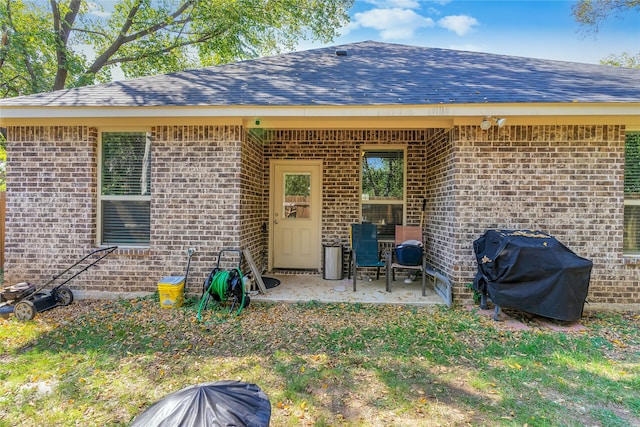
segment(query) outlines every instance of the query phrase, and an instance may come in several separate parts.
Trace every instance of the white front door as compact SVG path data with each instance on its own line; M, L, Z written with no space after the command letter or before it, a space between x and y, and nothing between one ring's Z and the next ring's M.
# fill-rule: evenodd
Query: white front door
M321 207L322 165L321 161L290 161L280 160L271 162L271 211L270 218L272 226L272 268L289 269L319 269L321 260Z

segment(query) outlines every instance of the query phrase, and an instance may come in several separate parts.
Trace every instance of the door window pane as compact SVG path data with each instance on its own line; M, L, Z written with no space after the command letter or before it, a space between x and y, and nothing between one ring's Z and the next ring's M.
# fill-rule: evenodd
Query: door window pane
M284 196L283 217L290 219L305 219L310 218L310 204L311 182L311 174L284 174L284 184L285 192Z

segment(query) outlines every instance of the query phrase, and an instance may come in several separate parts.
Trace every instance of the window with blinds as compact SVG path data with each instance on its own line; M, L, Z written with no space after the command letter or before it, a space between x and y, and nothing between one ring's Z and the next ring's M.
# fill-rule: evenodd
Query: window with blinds
M403 225L405 214L405 148L377 148L365 149L362 153L361 182L361 217L363 223L372 223L377 225L379 240L395 240L395 225Z
M103 132L101 136L100 187L99 235L101 244L113 244L125 246L148 246L150 241L151 141L150 133L144 132Z
M640 132L631 132L626 134L625 145L624 193L624 215L623 250L624 254L633 255L640 255Z

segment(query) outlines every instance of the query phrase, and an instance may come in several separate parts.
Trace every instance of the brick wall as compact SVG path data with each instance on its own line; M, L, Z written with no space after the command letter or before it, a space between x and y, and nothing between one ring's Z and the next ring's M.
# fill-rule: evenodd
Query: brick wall
M279 131L268 131L265 135L264 144L265 160L265 188L269 188L269 160L293 160L297 159L314 160L323 160L323 210L322 239L323 243L332 242L336 240L348 241L349 237L348 224L358 222L359 210L359 146L362 142L363 138L362 132L354 131L324 131L283 130ZM265 203L268 203L268 194L265 192Z
M426 178L422 184L426 189L425 231L426 235L425 242L428 263L436 268L445 275L451 279L456 261L454 257L455 235L459 225L457 221L455 201L454 148L450 131L442 130L435 130L427 141L426 156L427 165Z
M150 250L121 250L73 281L73 289L124 292L154 290L160 276L183 274L187 247L197 247L191 270L190 290L199 293L203 278L215 265L215 255L224 247L249 247L259 268L265 264L266 235L262 224L268 225L269 165L270 159L319 159L324 162L322 242L349 241L349 225L359 221L359 153L363 144L407 144L408 225L420 224L423 197L428 200L424 220L429 261L454 282L456 302L466 302L471 296L465 284L471 282L477 269L471 243L489 228L538 229L552 234L571 249L594 262L589 298L592 303L640 304L639 261L622 257L624 138L623 126L509 126L482 131L477 126L462 126L447 130L283 130L246 133L240 126L159 126L152 128L152 229ZM8 127L7 214L5 280L10 284L25 280L42 284L93 249L96 237L98 129L84 126L54 127Z
M455 156L456 218L457 228L455 239L459 244L455 246L457 292L463 299L469 296L463 284L472 280L477 269L471 243L489 228L542 230L552 235L580 256L590 259L594 262L588 300L595 303L638 304L640 300L637 266L628 265L622 255L623 217L624 128L620 126L510 126L482 131L474 126L455 128Z
M48 127L11 127L7 129L7 198L5 283L10 284L25 281L44 286L55 274L60 273L94 249L97 193L97 132L93 128L69 126ZM121 258L99 264L74 280L70 285L82 289L108 284L109 290L122 291L129 288L125 283L143 281L147 272L144 262L136 266L144 268L140 271ZM139 259L134 256L134 263Z
M242 233L240 226L242 170L240 160L243 135L240 126L159 126L152 128L152 159L151 244L149 249L121 249L70 283L74 290L122 292L153 291L162 275L182 275L187 261L186 251L190 246L198 249L192 260L190 289L199 293L205 276L215 265L215 256L223 247L239 247ZM46 283L52 275L65 269L95 248L96 234L98 129L79 127L14 127L8 129L7 218L5 281L11 284L25 280L40 284Z
M430 130L319 130L315 131L295 130L267 131L264 136L265 172L265 188L269 186L269 160L274 159L310 159L323 161L323 208L322 239L323 243L333 243L336 239L348 244L350 224L359 223L360 197L360 154L362 145L389 144L407 145L407 225L419 225L422 218L422 202L425 197L429 200L431 193L441 191L429 189L436 184L430 183L429 167L433 168L432 148L450 140L447 131ZM432 249L432 259L437 266L441 263L436 254L445 252L444 248ZM433 210L425 212L424 223L441 225L428 216L435 214ZM434 245L446 245L449 239L432 239ZM265 203L268 203L268 194L265 194ZM439 268L443 270L451 270L451 268Z
M96 148L96 135L87 128L73 127L13 127L7 129L7 219L5 278L14 276L29 280L36 280L42 278L41 272L43 264L47 273L54 272L59 256L66 257L68 252L78 255L92 243L95 213L94 206L96 175L96 165L94 155ZM79 213L73 215L66 217L69 212Z
M240 219L242 214L241 197L242 175L241 159L243 135L242 128L237 126L160 126L153 129L152 155L151 254L150 262L155 267L150 280L152 286L161 275L179 275L183 273L187 258L186 251L189 247L195 247L197 251L193 258L190 272L189 289L197 293L201 292L202 283L208 272L217 265L217 255L222 248L240 248L241 234ZM237 267L237 260L230 254L224 256L221 267Z
M268 237L267 233L268 213L268 185L264 187L264 152L261 140L249 132L246 132L243 139L241 158L241 176L240 189L241 193L240 214L241 233L240 238L240 246L249 249L255 265L261 273L267 268L267 261ZM250 271L246 265L242 270L245 274Z

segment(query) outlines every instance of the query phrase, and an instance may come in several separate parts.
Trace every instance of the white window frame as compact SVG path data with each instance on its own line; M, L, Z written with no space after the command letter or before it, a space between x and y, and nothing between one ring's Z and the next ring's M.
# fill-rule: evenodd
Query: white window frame
M151 135L151 129L147 128L132 127L119 127L115 128L104 128L98 129L97 174L98 172L97 181L97 229L96 242L97 246L102 246L106 244L113 244L109 242L106 243L102 241L103 231L102 202L111 200L122 201L146 201L151 202L151 193L147 196L124 196L102 195L102 163L103 146L102 137L103 133L122 133L126 132L135 133L146 133L149 138ZM118 244L120 248L149 248L150 242L146 244L136 245L130 245ZM153 160L151 160L151 168L152 164Z
M376 205L402 205L402 224L396 224L399 225L406 225L407 207L407 146L394 144L386 145L374 144L376 145L366 144L360 147L361 157L360 155L359 172L360 183L359 190L360 194L359 197L360 201L359 208L359 217L362 222L363 218L363 204ZM363 182L362 178L364 154L367 152L375 152L377 151L381 152L398 151L402 151L403 155L403 195L402 200L363 200ZM384 242L394 241L394 239L381 238L379 241Z

